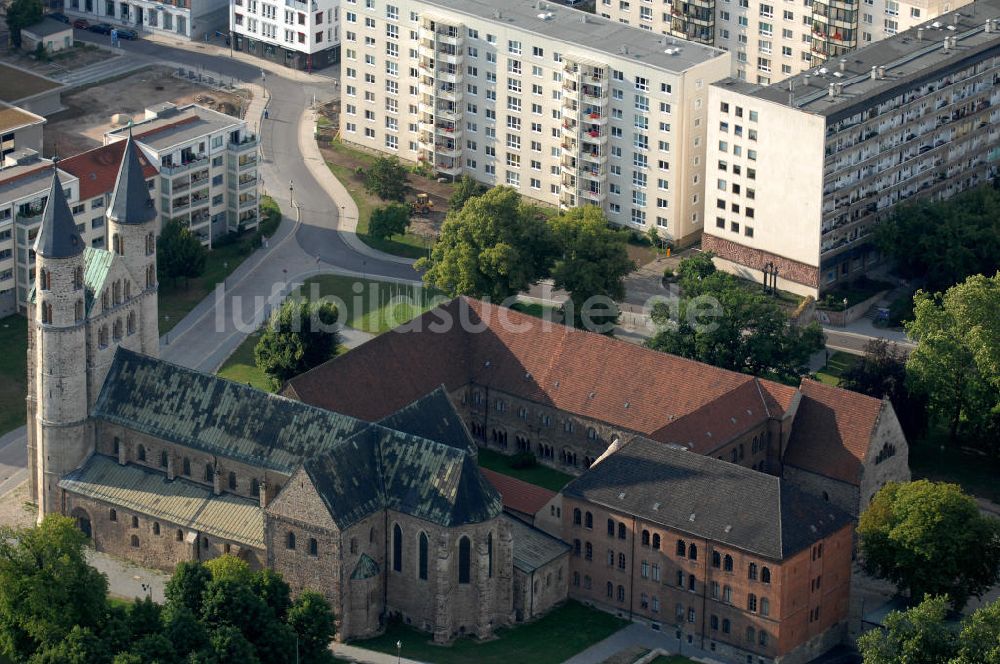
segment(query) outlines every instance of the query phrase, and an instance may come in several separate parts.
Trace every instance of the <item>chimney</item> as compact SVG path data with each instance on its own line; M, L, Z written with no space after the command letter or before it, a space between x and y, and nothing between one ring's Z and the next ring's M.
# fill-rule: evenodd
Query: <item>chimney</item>
M878 70L877 66L872 66L871 69L870 76L871 80L878 80Z
M167 479L171 481L175 479L175 463L174 456L171 452L167 457Z
M846 70L846 59L844 58L840 58L839 63L839 71L841 72L845 72Z
M992 22L991 20L987 20L984 26L984 32L987 33L991 33L992 29Z
M948 37L945 37L943 44L943 50L944 54L949 52L949 47L950 41Z
M953 25L957 26L959 22L960 18L960 14L956 11L953 15Z
M917 34L916 32L917 37L917 41L922 41L923 39L924 29L921 27L917 29Z
M836 97L837 95L836 88L836 84L834 83L829 83L828 90L828 96L832 98Z
M958 48L957 47L957 36L952 35L950 38L951 40L951 47L954 49Z
M878 66L878 76L879 80L882 80L886 78L886 70L885 66Z
M270 501L271 496L269 495L270 487L270 483L265 480L259 483L259 499L261 509L266 508Z

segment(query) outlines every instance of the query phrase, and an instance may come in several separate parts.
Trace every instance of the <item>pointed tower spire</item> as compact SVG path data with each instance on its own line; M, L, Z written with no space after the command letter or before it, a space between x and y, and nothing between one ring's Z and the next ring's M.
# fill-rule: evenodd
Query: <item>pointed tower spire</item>
M107 214L110 219L121 224L144 224L156 218L156 210L145 179L138 146L133 138L131 122L128 137Z
M42 217L41 223L34 247L36 253L44 258L57 259L76 257L84 251L84 243L79 234L59 178L56 157L53 161L53 175L49 193Z

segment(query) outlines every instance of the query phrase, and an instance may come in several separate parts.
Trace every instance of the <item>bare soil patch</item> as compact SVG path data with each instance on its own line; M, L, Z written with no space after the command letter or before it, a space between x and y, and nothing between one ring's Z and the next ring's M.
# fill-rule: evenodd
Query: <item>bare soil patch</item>
M34 74L0 63L0 101L13 101L34 95L58 87L58 83L40 77Z
M37 508L29 503L27 479L19 485L0 498L0 525L18 528L34 526L37 514Z
M31 52L12 49L6 39L0 47L0 60L45 76L52 77L113 58L122 57L121 54L81 42L75 42L74 47L60 51L44 59L39 59Z

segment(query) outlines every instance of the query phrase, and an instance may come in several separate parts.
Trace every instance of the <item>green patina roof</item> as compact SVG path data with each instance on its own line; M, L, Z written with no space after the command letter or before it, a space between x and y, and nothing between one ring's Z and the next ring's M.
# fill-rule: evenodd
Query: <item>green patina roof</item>
M91 311L97 293L101 291L115 256L112 252L92 247L85 247L83 254L85 267L84 272L84 279L86 303L86 312ZM35 302L35 288L33 284L26 299L30 303Z
M375 577L379 575L380 571L378 563L366 553L362 553L350 577L351 580L363 580Z
M310 406L233 382L119 348L93 412L95 417L138 431L210 453L225 456L258 466L291 473L304 458L332 448L336 443L368 426L362 421Z

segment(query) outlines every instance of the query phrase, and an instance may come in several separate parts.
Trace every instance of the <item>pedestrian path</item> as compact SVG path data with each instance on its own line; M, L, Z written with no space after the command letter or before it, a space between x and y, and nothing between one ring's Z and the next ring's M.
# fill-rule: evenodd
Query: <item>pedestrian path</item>
M336 657L349 661L364 664L422 664L421 662L409 659L345 644L334 643L329 647Z
M622 651L639 646L652 650L659 649L672 654L681 654L694 660L708 664L714 663L723 664L722 659L716 659L713 653L704 650L686 642L679 644L672 626L664 626L664 631L656 631L644 624L633 623L564 662L564 664L601 664L609 658Z
M70 87L78 87L94 83L133 72L148 66L154 63L144 57L131 54L127 58L116 55L111 56L107 59L79 69L67 71L59 74L53 75L52 78Z

